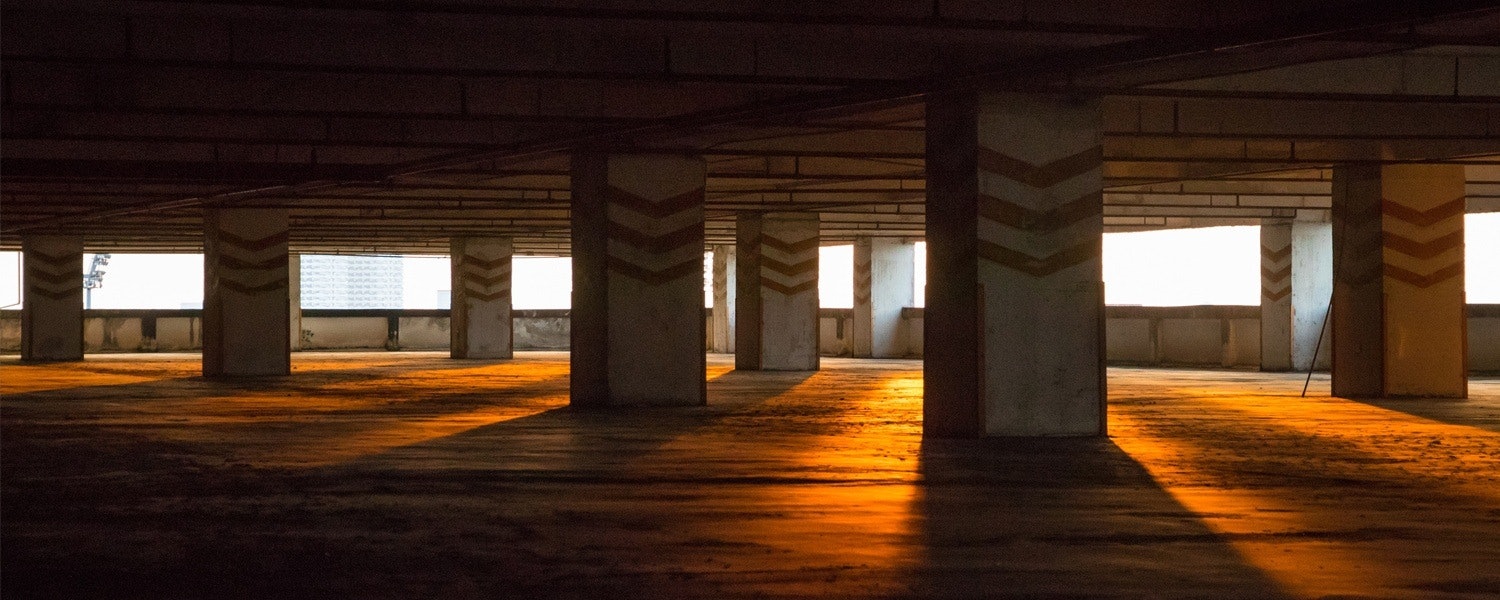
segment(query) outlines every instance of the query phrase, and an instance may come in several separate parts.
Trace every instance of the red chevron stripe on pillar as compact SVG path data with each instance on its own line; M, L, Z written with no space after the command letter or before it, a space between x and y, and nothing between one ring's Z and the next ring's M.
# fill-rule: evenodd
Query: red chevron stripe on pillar
M885 237L864 237L856 239L854 246L854 283L851 351L854 356L881 358L903 357L911 353L901 313L904 308L914 305L914 244L909 240Z
M205 285L203 323L203 372L206 377L284 375L290 372L290 328L289 241L288 214L285 209L215 209L205 209Z
M22 332L22 359L28 361L82 360L84 354L83 331L83 239L78 236L28 235L22 238L24 281L21 328Z
M1261 351L1260 366L1262 371L1286 371L1292 369L1292 315L1290 306L1292 302L1292 234L1293 222L1289 219L1264 219L1260 227L1261 331Z
M849 346L852 357L873 357L874 327L871 303L873 282L872 271L874 240L869 237L857 237L853 246L852 309L850 340Z
M455 359L474 358L508 359L513 357L513 333L511 285L513 241L508 237L453 238L449 244L452 276L450 311L450 356Z
M1002 94L979 97L965 91L928 97L928 209L929 279L925 342L925 432L937 436L981 436L1099 435L1105 432L1102 265L1102 161L1100 115L1097 102L1034 95Z
M818 315L819 216L815 213L768 213L762 216L759 240L760 267L759 272L759 306L754 308L760 312L760 370L816 370L819 366L819 328Z
M1389 165L1341 167L1335 170L1334 203L1336 261L1333 342L1334 357L1333 394L1348 397L1467 397L1467 373L1463 246L1464 235L1465 179L1462 165Z
M572 336L572 403L576 406L640 405L697 405L705 403L705 322L703 318L704 195L705 165L700 158L675 155L620 155L578 154L573 159L573 238L574 292Z
M1332 247L1331 224L1319 221L1284 219L1265 219L1261 226L1261 340L1260 364L1263 371L1305 370L1313 366L1316 351L1318 368L1327 368L1329 343L1319 341L1320 330L1327 326L1327 307L1332 284Z

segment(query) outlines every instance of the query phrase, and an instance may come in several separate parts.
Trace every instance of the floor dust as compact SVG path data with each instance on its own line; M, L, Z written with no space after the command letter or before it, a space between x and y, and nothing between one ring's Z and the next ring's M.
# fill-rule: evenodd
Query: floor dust
M1326 378L1315 379L1312 397L1300 398L1301 376L1237 371L1112 369L1109 439L921 440L921 362L826 359L819 373L734 372L730 356L710 355L709 407L577 411L567 408L567 354L525 352L512 361L456 361L435 353L297 353L292 376L231 381L203 380L194 355L100 356L81 363L30 365L0 360L1 590L6 598L470 598L525 597L594 598L1500 598L1500 381L1473 381L1469 401L1329 399Z

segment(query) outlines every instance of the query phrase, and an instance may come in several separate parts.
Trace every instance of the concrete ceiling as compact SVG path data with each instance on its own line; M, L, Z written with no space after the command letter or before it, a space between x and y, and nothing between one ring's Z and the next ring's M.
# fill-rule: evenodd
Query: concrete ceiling
M0 137L0 247L15 248L27 232L81 232L93 249L186 251L200 249L202 206L290 207L296 250L445 252L451 234L515 235L522 252L565 253L567 248L570 149L689 152L708 157L709 243L731 240L736 211L817 210L830 242L861 235L922 236L924 208L923 93L960 87L1102 96L1105 128L1106 224L1113 230L1255 222L1266 216L1316 216L1328 207L1330 165L1343 162L1463 161L1469 166L1470 210L1500 210L1500 11L1485 2L1230 2L938 1L737 2L706 8L703 2L639 0L592 7L572 2L223 0L3 3L0 43L4 93Z

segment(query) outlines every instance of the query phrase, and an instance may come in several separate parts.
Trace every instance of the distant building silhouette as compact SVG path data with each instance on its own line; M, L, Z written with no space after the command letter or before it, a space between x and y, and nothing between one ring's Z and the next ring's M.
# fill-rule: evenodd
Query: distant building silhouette
M394 256L302 255L301 260L301 303L303 308L351 309L363 308L402 308L404 301L404 274L402 257Z

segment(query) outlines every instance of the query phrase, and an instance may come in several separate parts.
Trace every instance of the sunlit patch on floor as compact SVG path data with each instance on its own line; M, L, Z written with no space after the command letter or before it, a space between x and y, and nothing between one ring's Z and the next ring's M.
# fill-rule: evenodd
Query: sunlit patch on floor
M1461 582L1473 588L1472 574L1488 571L1500 557L1500 434L1463 424L1449 424L1341 398L1298 396L1293 382L1264 375L1254 391L1205 373L1199 385L1160 385L1152 371L1133 371L1111 380L1118 393L1110 415L1112 438L1178 500L1247 559L1301 597L1425 597L1423 590ZM1500 593L1500 580L1477 584L1479 588ZM1494 400L1479 398L1474 405L1481 407Z
M920 406L920 379L907 372L825 370L817 373L776 373L769 376L783 383L774 393L744 405L731 404L723 417L678 436L649 453L641 462L664 467L689 461L723 464L730 484L707 489L714 501L701 503L709 513L687 521L691 524L733 521L734 527L690 528L686 534L704 544L765 549L762 553L748 553L731 566L738 572L773 572L795 563L801 574L790 579L761 581L751 588L757 593L803 597L889 594L905 590L897 581L855 575L860 572L894 573L909 568L918 557L915 547L915 459L919 430L905 417ZM769 415L784 415L788 426L767 431L759 428ZM814 407L804 400L818 395L838 401ZM710 382L710 394L725 395ZM734 478L750 478L737 485Z
M6 395L0 402L7 580L59 586L106 579L126 597L203 596L172 587L199 580L256 591L258 597L340 595L442 596L447 582L515 597L1041 597L1279 598L1283 597L1476 598L1500 596L1500 578L1485 575L1500 561L1500 509L1492 493L1499 434L1473 424L1500 411L1500 384L1476 381L1468 403L1371 405L1324 398L1298 399L1301 377L1244 372L1112 369L1111 439L922 440L921 362L829 358L818 372L740 372L726 355L709 356L706 407L570 409L566 353L524 353L508 361L452 361L440 353L298 354L317 369L255 380L206 380L192 358L90 360L76 381L104 374L144 377L146 381Z
M138 375L94 371L87 368L81 363L60 363L31 365L9 364L0 367L0 395L6 395L89 387L123 385L164 379L160 376Z

